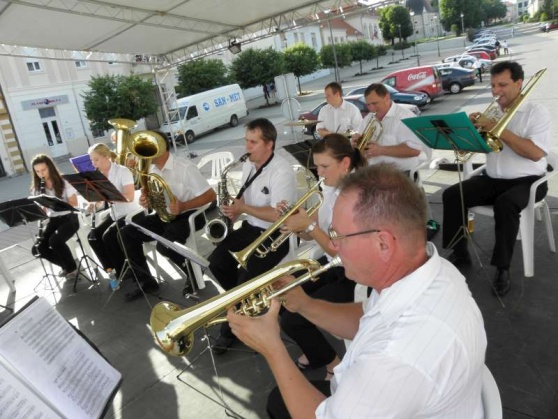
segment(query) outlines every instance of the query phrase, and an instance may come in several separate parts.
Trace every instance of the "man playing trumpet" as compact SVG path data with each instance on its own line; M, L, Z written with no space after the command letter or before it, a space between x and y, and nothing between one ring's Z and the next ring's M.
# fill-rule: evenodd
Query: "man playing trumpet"
M485 173L462 182L464 209L461 205L460 188L457 184L446 189L443 194L443 247L448 248L451 244L453 251L449 258L455 265L464 265L472 263L467 247L468 244L460 229L463 223L463 216L468 213L468 208L481 205L493 205L495 225L495 242L491 262L496 268L493 284L493 292L502 297L510 290L510 278L509 269L519 228L520 212L527 206L531 185L546 173L547 163L546 156L550 148L551 140L551 117L547 109L537 103L527 101L522 103L517 111L499 138L504 147L500 153L488 153ZM524 77L523 68L516 62L505 61L495 64L491 69L491 86L493 96L497 97L497 106L502 113L512 106L521 93ZM489 132L498 122L490 118L479 117L480 113L476 112L469 116L472 122L483 132ZM537 201L543 199L547 192L547 184L543 183L538 188L536 194Z

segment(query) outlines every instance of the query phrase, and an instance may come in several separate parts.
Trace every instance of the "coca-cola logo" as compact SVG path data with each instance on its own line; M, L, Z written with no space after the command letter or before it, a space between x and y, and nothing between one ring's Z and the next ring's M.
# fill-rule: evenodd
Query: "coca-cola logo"
M424 70L423 72L415 73L411 73L408 75L408 79L409 81L414 80L418 80L425 79L427 76L427 74Z

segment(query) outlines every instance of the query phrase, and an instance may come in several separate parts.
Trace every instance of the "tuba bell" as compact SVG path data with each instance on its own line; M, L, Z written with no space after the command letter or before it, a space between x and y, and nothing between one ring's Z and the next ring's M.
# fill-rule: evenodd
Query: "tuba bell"
M175 216L167 211L167 198L170 204L176 201L176 199L167 183L159 174L149 173L151 160L160 156L166 151L166 143L162 136L152 131L139 131L129 136L128 148L131 153L138 157L139 160L135 171L138 177L142 188L145 192L149 203L149 207L154 210L162 221L167 222L174 220Z
M115 129L116 137L115 148L116 148L115 152L117 156L115 162L120 165L126 166L127 149L128 140L130 136L130 130L137 126L137 122L129 119L119 118L109 119L108 123Z
M157 345L164 351L173 356L183 356L188 354L193 346L194 332L201 327L209 327L227 320L223 317L218 317L230 308L239 304L240 308L236 312L250 316L256 316L265 313L270 305L270 300L310 280L316 280L320 274L333 267L342 265L339 257L335 257L327 264L323 266L311 259L304 259L287 262L232 289L197 305L183 310L176 304L169 302L158 303L152 310L150 318L150 326ZM273 291L272 284L283 276L292 274L299 271L307 272L288 285L278 290Z

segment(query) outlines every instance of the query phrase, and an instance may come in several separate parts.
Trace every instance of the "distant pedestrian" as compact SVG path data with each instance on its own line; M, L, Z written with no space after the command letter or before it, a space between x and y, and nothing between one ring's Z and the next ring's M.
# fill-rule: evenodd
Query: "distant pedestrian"
M476 74L479 78L479 82L483 83L482 82L482 66L479 60L478 59L474 61L473 66L476 72Z
M507 55L508 53L508 44L506 40L503 40L502 42L502 46L504 55Z
M276 91L276 87L274 83L275 82L272 82L269 87L270 95L271 99L275 100L276 104L277 102Z
M499 57L500 54L500 47L501 45L499 41L497 39L494 45L496 49L496 52Z
M267 84L263 84L263 89L264 97L267 103L267 100L268 102L270 96L269 93Z

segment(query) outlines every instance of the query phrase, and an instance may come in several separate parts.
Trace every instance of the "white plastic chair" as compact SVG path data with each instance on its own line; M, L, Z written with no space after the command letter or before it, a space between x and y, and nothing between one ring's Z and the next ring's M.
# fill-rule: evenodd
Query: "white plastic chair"
M524 277L530 277L534 276L534 230L535 214L540 222L541 216L545 226L550 250L555 253L556 249L551 217L549 207L545 199L535 202L536 191L538 186L552 177L558 174L558 155L550 151L547 157L547 163L553 168L547 174L533 184L530 189L530 198L527 206L520 214L520 226L518 239L521 239L524 269ZM468 210L474 213L493 217L493 206L475 206ZM485 166L483 165L470 173L469 178L481 173Z
M503 419L503 410L499 390L496 381L488 368L484 364L482 374L482 384L481 395L485 419Z
M409 177L421 188L423 188L422 181L420 174L420 169L428 169L432 160L432 152L433 152L431 148L425 146L420 155L421 158L418 164L410 170Z
M197 166L200 170L207 164L211 163L211 174L208 181L214 190L220 182L221 174L225 166L234 160L234 157L232 153L227 151L223 151L206 155L202 157ZM233 182L229 182L231 187L236 190L236 186Z

